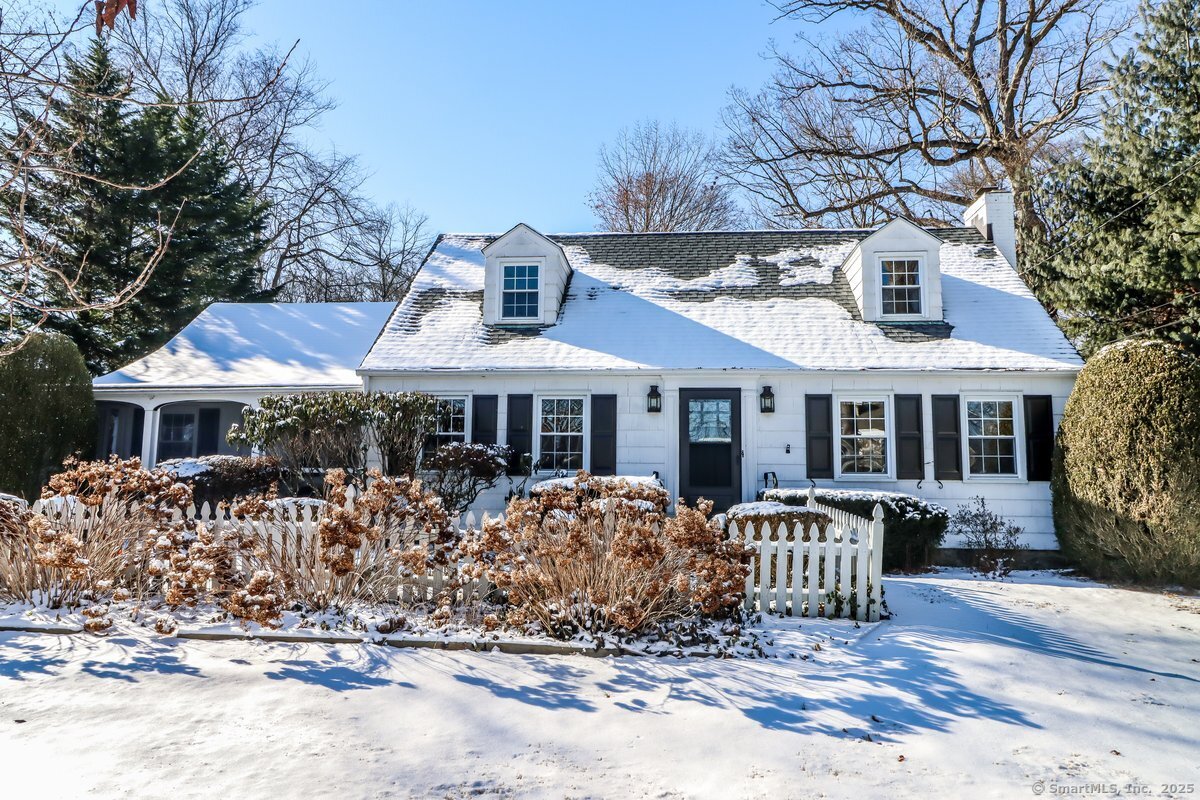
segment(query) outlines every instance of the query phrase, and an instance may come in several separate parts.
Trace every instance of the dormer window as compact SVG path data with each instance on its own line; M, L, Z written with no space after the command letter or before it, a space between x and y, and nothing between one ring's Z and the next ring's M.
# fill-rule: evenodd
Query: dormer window
M882 314L885 317L902 316L919 316L923 315L922 292L922 258L915 256L885 257L880 258Z
M525 320L538 318L540 314L539 291L539 264L504 264L502 276L502 301L501 318L505 320Z

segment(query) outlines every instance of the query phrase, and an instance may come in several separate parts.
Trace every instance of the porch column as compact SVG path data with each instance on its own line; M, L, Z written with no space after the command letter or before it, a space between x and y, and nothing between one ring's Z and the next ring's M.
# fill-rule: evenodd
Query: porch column
M156 451L157 420L159 413L158 407L143 406L144 416L140 457L144 468L150 468L154 466Z

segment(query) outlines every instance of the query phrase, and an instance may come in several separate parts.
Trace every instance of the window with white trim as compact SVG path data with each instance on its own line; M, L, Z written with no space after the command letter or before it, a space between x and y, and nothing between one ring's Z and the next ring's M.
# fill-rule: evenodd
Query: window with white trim
M889 471L888 462L888 427L887 402L885 398L839 400L839 431L840 473L848 474L887 475Z
M435 448L450 443L462 443L466 441L466 415L467 399L463 397L438 397L436 403L436 422L433 443Z
M880 259L881 271L882 315L889 316L922 315L921 259L914 257L888 257Z
M529 319L539 317L539 266L535 264L507 264L502 267L501 319Z
M539 399L539 444L538 469L574 471L584 467L584 399L579 397L551 398Z
M981 400L966 400L968 466L970 475L1005 475L1014 476L1018 474L1015 404L1012 400Z

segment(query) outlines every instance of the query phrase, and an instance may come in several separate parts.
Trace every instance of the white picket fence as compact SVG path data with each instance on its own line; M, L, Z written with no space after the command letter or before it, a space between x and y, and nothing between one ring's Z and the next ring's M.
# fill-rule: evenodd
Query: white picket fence
M815 525L807 532L781 525L775 530L730 524L728 536L745 540L755 549L752 569L746 581L745 608L800 616L851 617L868 622L880 619L883 526L881 508L877 505L873 521L819 504L810 491L807 508L827 515L832 519L822 538ZM283 500L279 515L287 522L268 524L230 517L224 510L205 503L199 508L190 505L185 514L217 534L232 526L250 526L282 558L304 559L311 569L322 569L320 559L311 557L319 542L320 500ZM405 583L397 599L406 602L432 601L446 588L449 578L446 570L436 568ZM57 520L68 514L76 517L75 530L86 530L95 513L85 505L56 498L33 503L31 510ZM485 598L493 588L484 581L474 580L455 592L459 600ZM468 514L454 522L463 529L476 528L491 519L502 519L504 515ZM346 507L353 508L354 495L351 489Z
M730 536L744 538L755 550L751 572L746 581L745 608L797 616L850 617L863 621L878 621L882 603L881 586L883 527L881 506L876 505L872 520L819 504L810 489L807 508L825 514L832 519L822 535L815 523L806 532L798 522L790 528L781 522L775 529L764 523L757 528L749 522L739 531L736 524L730 525Z
M214 508L206 502L198 508L192 504L184 512L176 509L172 517L178 521L185 515L217 535L235 526L247 533L254 533L280 559L305 563L307 569L317 574L329 568L317 557L321 508L326 501L304 498L288 498L276 501L276 519L270 523L228 516L226 509ZM407 603L432 602L447 588L451 573L457 574L457 568L434 567L422 575L414 576L402 583L395 599ZM86 532L100 515L84 504L58 498L35 501L30 510L56 521L68 515L75 517L74 530ZM454 593L454 598L460 600L484 599L494 589L488 581L474 579L463 583ZM464 529L477 527L477 517L469 512L465 517L452 519L453 523ZM428 545L428 534L421 533L411 535L412 521L402 535L404 539ZM352 511L355 501L355 490L350 486L345 507ZM479 523L486 522L490 517L485 513Z

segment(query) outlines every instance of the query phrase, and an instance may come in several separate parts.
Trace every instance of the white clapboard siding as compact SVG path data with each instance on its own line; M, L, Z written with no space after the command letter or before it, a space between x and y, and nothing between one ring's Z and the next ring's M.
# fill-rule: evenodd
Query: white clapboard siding
M831 519L823 537L814 523L806 532L798 522L790 530L782 523L773 530L765 523L757 527L749 522L739 529L736 523L729 526L728 536L748 542L753 551L753 558L747 579L745 605L746 609L800 616L851 617L864 621L878 621L881 604L881 576L883 535L882 508L877 504L872 520L816 504L810 499L809 508L827 514Z

